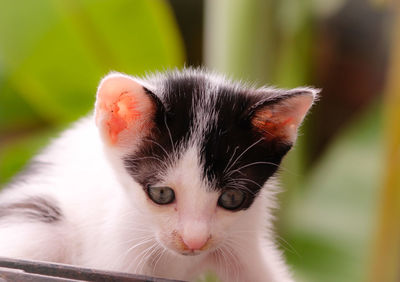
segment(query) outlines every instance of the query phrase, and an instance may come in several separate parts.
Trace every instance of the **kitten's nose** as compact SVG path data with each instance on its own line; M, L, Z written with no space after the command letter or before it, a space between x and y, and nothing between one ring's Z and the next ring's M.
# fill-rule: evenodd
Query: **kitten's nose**
M186 247L190 250L199 250L203 248L206 244L208 241L210 237L194 236L195 237L191 237L187 238L183 237L182 240Z
M192 222L186 224L182 230L181 230L180 234L182 241L187 249L192 250L199 250L203 248L207 243L211 237L209 231L209 229L207 223L203 222L196 221L192 221Z

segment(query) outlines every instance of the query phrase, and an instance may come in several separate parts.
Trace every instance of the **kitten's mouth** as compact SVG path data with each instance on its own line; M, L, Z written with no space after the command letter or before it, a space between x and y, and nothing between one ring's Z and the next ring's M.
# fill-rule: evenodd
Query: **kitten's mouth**
M190 250L192 251L189 251L181 252L179 253L185 256L195 256L199 255L203 253L202 251Z

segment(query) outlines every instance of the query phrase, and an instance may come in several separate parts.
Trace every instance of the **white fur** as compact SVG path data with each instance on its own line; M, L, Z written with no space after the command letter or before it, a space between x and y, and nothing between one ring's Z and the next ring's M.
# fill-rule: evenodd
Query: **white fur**
M157 206L148 200L142 188L131 179L128 175L118 168L121 164L111 164L104 155L99 137L92 118L86 118L65 133L35 159L48 164L41 173L29 177L28 181L17 183L4 191L0 198L0 203L13 201L33 195L45 195L54 199L59 203L65 219L57 223L21 223L15 224L10 220L0 223L0 256L53 261L102 269L113 270L186 280L192 280L206 270L214 270L223 281L292 281L279 252L274 245L267 225L271 222L270 208L274 205L273 198L274 189L264 189L249 210L232 213L216 207L217 196L216 192L208 192L200 187L205 185L199 177L197 154L195 145L189 148L168 175L167 184L175 186L179 213L175 211L173 206ZM173 251L167 236L175 229L181 231L184 236L206 236L200 232L212 233L216 245L198 256L183 256ZM206 231L195 224L196 220L205 226Z

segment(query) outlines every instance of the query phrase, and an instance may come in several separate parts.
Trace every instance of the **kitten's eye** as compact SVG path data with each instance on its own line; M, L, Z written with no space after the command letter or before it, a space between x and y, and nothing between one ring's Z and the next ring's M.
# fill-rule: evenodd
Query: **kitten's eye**
M224 191L221 195L218 200L218 205L224 208L229 210L233 210L237 209L241 206L245 199L245 195L243 191L235 189L231 189Z
M160 205L164 205L172 203L174 201L175 197L174 191L170 188L165 186L147 186L147 192L150 199L154 202Z

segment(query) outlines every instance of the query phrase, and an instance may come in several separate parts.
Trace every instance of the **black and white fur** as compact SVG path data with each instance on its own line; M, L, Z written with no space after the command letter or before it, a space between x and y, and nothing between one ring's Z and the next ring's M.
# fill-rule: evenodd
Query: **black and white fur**
M275 207L276 186L273 177L283 157L294 143L298 127L317 94L316 90L309 88L286 90L248 87L202 70L187 69L163 74L156 74L143 79L113 73L104 78L99 87L96 108L96 122L92 116L83 119L65 132L31 162L35 172L19 177L0 194L0 256L59 262L89 267L186 280L192 280L208 270L214 271L222 281L293 281L274 240L271 230L271 208ZM111 97L113 92L130 93L136 100L140 119L130 118L127 126L110 140L110 114L102 103L102 93L108 91L104 97ZM251 120L272 114L298 115L295 124L287 129L261 130ZM175 191L176 200L168 205L158 205L151 201L146 192L147 185L161 185L170 187ZM238 210L230 211L217 205L220 194L227 188L245 191L245 201ZM207 242L207 247L200 249L187 248L186 242ZM276 122L277 126L288 124ZM141 94L135 98L138 90Z

